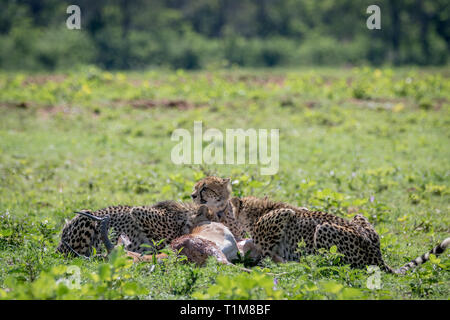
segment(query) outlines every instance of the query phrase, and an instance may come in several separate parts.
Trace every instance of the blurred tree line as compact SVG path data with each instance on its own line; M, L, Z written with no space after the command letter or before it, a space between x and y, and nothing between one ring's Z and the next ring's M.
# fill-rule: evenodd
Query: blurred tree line
M0 69L52 70L86 64L94 64L107 69L137 69L152 66L164 66L189 69L236 65L256 67L261 66L392 64L442 65L448 62L450 45L449 0L424 1L420 0L254 0L85 0L0 0ZM81 30L68 30L66 26L66 7L76 3L81 9ZM371 3L381 7L381 30L369 30L366 26L367 15L366 10Z

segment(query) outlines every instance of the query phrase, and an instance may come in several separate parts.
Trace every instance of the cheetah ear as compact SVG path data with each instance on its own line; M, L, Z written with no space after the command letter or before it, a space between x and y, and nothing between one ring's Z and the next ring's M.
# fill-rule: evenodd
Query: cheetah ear
M241 201L238 197L233 197L230 201L233 207L238 211L239 211L242 202Z
M222 180L222 186L225 186L226 189L229 193L230 195L232 192L231 178L225 178L223 179Z

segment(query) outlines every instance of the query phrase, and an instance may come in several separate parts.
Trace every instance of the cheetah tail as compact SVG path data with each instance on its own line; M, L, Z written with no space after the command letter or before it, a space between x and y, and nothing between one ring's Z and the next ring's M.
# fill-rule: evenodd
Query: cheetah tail
M401 267L397 269L393 269L387 266L386 267L390 272L403 275L404 274L409 270L414 268L419 265L423 264L429 260L430 254L433 254L437 256L441 255L450 245L450 238L446 238L445 240L428 252L420 256Z

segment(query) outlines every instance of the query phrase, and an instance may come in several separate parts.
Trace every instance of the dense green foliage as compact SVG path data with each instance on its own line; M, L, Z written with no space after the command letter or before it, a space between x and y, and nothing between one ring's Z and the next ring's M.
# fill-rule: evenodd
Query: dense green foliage
M172 72L110 73L91 67L73 73L41 75L0 73L0 298L15 299L116 299L120 298L181 299L192 298L355 299L447 299L450 294L449 254L436 258L404 276L380 273L381 289L368 289L367 282L374 273L367 270L355 270L335 264L339 257L334 250L321 256L305 256L301 261L278 265L267 260L251 274L244 274L238 269L211 261L203 269L186 263L174 254L165 263L156 266L146 263L132 265L118 250L108 261L68 259L54 253L64 221L74 216L73 212L85 208L96 209L115 204L143 205L166 199L188 200L195 181L207 174L232 177L234 194L262 196L335 213L348 219L358 212L369 218L380 235L382 252L389 265L398 267L428 250L450 234L449 187L450 70L446 69L347 69L288 71L243 70L204 72ZM169 139L175 128L184 128L192 132L195 120L203 120L203 128L280 128L280 170L275 176L261 176L256 165L206 165L177 166L170 161L171 150L176 143ZM71 278L79 286L69 290Z
M260 66L306 65L419 64L446 64L449 58L450 40L449 18L450 8L447 0L420 1L412 0L380 1L328 0L151 0L95 0L5 0L0 2L0 69L48 70L61 69L82 64L94 64L106 69L139 69L150 66L162 66L189 69L236 65L253 67ZM67 30L66 25L66 8L74 3L81 8L81 30ZM381 30L369 30L366 26L368 5L377 4L381 10Z

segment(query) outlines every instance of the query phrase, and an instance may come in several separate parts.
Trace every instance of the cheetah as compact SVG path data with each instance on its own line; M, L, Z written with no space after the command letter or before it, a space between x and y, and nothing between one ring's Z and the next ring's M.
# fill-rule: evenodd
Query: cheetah
M131 251L141 253L149 249L142 246L144 244L153 248L153 242L162 241L158 247L161 248L179 236L190 233L195 223L195 218L198 212L199 206L192 203L183 203L172 201L164 201L151 206L113 206L105 208L92 212L88 210L82 211L65 225L63 229L60 242L57 248L57 251L64 254L73 254L79 256L91 256L95 247L95 251L99 252L102 241L99 222L101 219L93 220L88 216L94 216L99 218L108 217L109 221L109 225L113 230L113 242L117 243L119 236L124 235L130 240L125 249ZM208 219L211 221L218 221L218 220L208 209Z
M298 261L301 254L297 247L301 241L305 246L302 251L306 254L315 254L321 248L329 250L332 246L336 246L339 253L343 254L342 262L356 268L361 268L368 265L376 265L386 272L398 274L404 274L410 269L427 261L431 253L437 255L442 254L450 244L450 238L446 239L440 244L428 252L397 269L393 269L384 262L380 248L380 239L374 228L364 216L358 214L350 221L332 214L300 208L280 202L250 196L242 198L233 197L230 201L233 208L233 213L238 222L242 224L245 230L249 232L253 239L255 246L262 256L270 256L275 262Z
M230 178L222 178L214 176L208 176L198 181L194 186L194 190L191 196L194 203L207 205L214 215L219 221L230 229L237 241L240 241L247 238L247 233L242 225L235 219L230 201L232 191Z
M348 249L340 248L341 253L346 252L349 256L343 260L354 266L369 265L376 262L389 272L403 273L412 268L427 261L430 253L437 255L441 254L450 244L450 238L445 239L442 243L429 252L413 260L401 268L397 269L392 269L384 263L381 255L379 237L372 225L363 215L356 215L351 221L326 213L311 211L304 207L296 207L277 202L275 208L266 207L265 211L253 217L252 221L245 227L245 219L241 220L237 219L230 199L231 191L230 179L224 179L212 176L198 181L191 196L194 202L205 204L216 213L221 222L230 228L237 239L245 237L247 232L254 237L255 231L253 227L257 221L261 230L257 230L256 240L260 242L257 247L254 238L252 245L262 251L262 244L277 243L270 252L266 246L265 254L271 256L275 261L298 260L300 254L297 250L297 243L303 240L306 246L302 251L306 254L315 254L319 248L328 248L332 246L327 241L327 234L335 233L342 235L341 242L346 245ZM264 231L270 223L278 224L277 219L284 222L289 214L298 226L303 228L299 231L304 233L295 232L295 227L291 229L290 220L289 225L273 227L280 232L278 237L271 233L275 230ZM266 198L260 199L249 197L254 199L255 208L249 209L256 211L260 210L258 202L274 203ZM282 209L286 212L280 216L270 211ZM286 256L278 255L277 250L292 252ZM361 245L349 244L350 239L361 241ZM359 252L359 256L351 258L355 250ZM265 217L264 213L272 213ZM309 218L303 220L303 215ZM258 221L263 214L264 218ZM261 252L255 254L261 256ZM297 212L293 216L292 212ZM338 248L339 243L335 243Z
M212 256L220 263L229 265L233 265L230 261L237 259L238 246L232 234L227 227L215 220L207 206L201 205L191 217L190 222L190 232L171 241L170 248L176 252L186 256L189 261L201 266L204 265L208 258ZM99 231L103 242L109 254L115 247L110 240L108 236L108 232L110 221L110 216L96 216L86 212L79 212L81 215L100 223ZM159 262L169 257L164 253L153 255L142 255L136 252L126 250L126 254L136 262L152 262L156 259ZM118 241L118 245L123 245L126 247L131 241L127 235L121 234ZM246 272L252 272L249 269L237 267Z
M231 194L231 178L222 178L213 176L209 176L202 179L195 184L194 189L191 195L193 202L199 205L204 204L211 210L215 217L217 217L221 223L228 227L234 236L237 242L246 237L246 232L240 223L235 219L232 211L232 207L229 201Z

